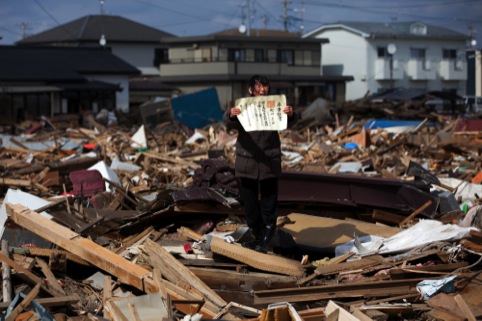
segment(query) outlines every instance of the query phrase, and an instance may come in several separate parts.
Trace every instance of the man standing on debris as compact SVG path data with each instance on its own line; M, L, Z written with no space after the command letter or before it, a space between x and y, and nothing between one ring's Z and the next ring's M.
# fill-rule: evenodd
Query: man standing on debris
M247 224L255 240L243 242L243 246L260 252L267 253L269 244L275 232L278 213L277 205L278 195L278 178L281 173L281 144L278 130L258 130L246 132L237 117L242 111L240 107L231 107L224 115L225 122L238 130L238 135L236 145L235 176L239 179L240 187L240 194L244 204ZM248 93L252 96L268 96L270 91L270 82L265 76L255 75L248 80ZM293 124L297 117L291 106L284 106L283 111L288 117L288 125Z

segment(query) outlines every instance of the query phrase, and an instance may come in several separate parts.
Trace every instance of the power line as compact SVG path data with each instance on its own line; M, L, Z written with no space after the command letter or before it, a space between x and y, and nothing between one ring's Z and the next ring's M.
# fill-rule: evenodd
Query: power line
M168 25L170 26L175 25L179 25L196 23L200 21L205 21L209 22L220 23L213 20L218 15L224 16L227 14L224 12L216 11L212 10L212 7L206 6L201 6L203 7L193 5L193 2L191 1L183 5L179 0L175 2L168 1L168 6L162 6L156 3L152 3L147 1L139 0L130 0L130 1L138 3L148 7L176 14L182 16L194 19L190 21L180 20L178 18L176 22L170 22L165 24L161 24L161 26ZM208 10L211 15L195 15L189 14L184 11L186 6L197 8L201 10ZM183 6L183 11L176 10L172 9L173 5L176 5L179 4ZM228 22L233 20L231 19L226 23L222 23L222 25L232 27L232 25ZM239 5L237 8L239 11Z
M73 39L75 39L75 36L74 36L62 25L60 23L49 11L40 4L38 0L34 0L34 1L42 10L43 11L59 26L65 31L68 36L69 36Z
M470 3L481 2L481 0L457 0L459 1L447 0L449 1L436 2L432 1L425 3L420 3L418 0L416 4L409 4L383 5L378 5L375 7L382 9L410 9L415 8L434 7L452 5L458 5L466 3ZM359 5L350 5L345 4L337 2L333 2L315 1L306 0L305 4L313 6L332 7L340 8L345 9L367 9L367 4L359 4L360 2L357 2ZM370 6L372 3L370 0Z

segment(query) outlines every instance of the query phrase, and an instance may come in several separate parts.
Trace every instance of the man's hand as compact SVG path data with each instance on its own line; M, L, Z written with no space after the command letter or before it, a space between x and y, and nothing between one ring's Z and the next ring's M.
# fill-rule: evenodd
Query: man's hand
M285 106L283 110L283 112L289 116L290 117L294 116L293 115L293 108L290 106Z
M240 114L241 114L241 108L239 107L232 107L230 110L230 118L233 118Z

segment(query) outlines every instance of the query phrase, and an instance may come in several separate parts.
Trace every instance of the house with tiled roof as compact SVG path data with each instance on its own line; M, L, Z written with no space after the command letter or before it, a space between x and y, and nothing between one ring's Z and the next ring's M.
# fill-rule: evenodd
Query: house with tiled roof
M16 42L16 45L23 46L31 45L52 46L93 47L104 47L123 60L139 69L143 75L153 75L158 76L158 62L163 59L163 54L166 48L161 43L160 39L164 37L175 37L174 35L151 27L119 16L109 15L88 15L40 33L31 36Z
M162 43L168 46L168 58L160 63L160 75L163 81L176 87L187 93L192 92L208 87L216 87L221 105L225 109L233 105L236 99L248 95L247 81L253 74L262 74L268 77L271 83L271 94L285 94L290 105L297 106L306 106L319 96L334 101L344 100L346 82L351 81L352 77L348 75L332 76L324 75L320 64L322 53L322 46L329 42L325 39L303 39L300 34L276 30L250 30L249 35L234 29L203 36L163 38Z
M346 83L352 80L351 75L325 75L321 66L322 46L329 42L325 39L303 39L300 34L277 30L255 29L242 33L237 29L223 31L205 36L179 37L150 28L117 16L97 15L81 18L17 42L20 47L40 45L86 47L102 47L141 70L141 76L129 79L130 108L134 108L158 96L167 97L191 93L212 87L216 88L220 104L224 108L230 107L236 99L247 95L247 80L255 73L265 74L271 81L272 94L285 94L290 104L294 106L306 106L320 96L333 101L344 100Z
M140 74L139 70L110 52L102 48L76 47L36 47L14 46L0 46L0 112L4 119L9 119L13 121L24 120L37 120L42 116L50 117L61 114L75 114L85 110L96 112L103 108L108 109L115 109L127 112L129 108L129 78Z
M130 95L129 102L132 107L136 107L149 100L159 96L164 97L170 97L179 93L178 89L162 82L159 76L159 64L167 58L167 47L160 42L162 37L177 37L173 34L118 16L101 14L103 15L88 15L18 41L15 45L22 46L59 46L104 48L141 71L138 76L130 78Z
M355 80L347 84L346 93L346 100L358 99L368 94L373 94L396 88L421 89L428 91L444 91L463 96L466 91L467 71L466 58L465 54L468 37L458 32L445 28L431 25L416 21L412 22L396 22L384 23L362 22L345 22L323 25L305 34L302 38L311 39L329 39L329 44L323 46L323 74L334 76L351 75Z

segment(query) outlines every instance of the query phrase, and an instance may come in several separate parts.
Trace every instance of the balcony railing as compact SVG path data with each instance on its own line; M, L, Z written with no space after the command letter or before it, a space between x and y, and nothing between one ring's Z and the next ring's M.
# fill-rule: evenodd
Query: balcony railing
M444 80L467 80L467 69L466 62L460 59L445 59L440 62L439 69L439 76Z
M403 78L403 67L399 59L393 59L391 63L389 59L382 58L375 61L375 80L398 80Z
M309 66L301 65L289 65L285 63L269 62L243 62L215 61L187 61L177 60L180 61L176 63L172 61L169 63L160 65L160 75L164 77L175 76L202 75L233 75L238 74L242 75L257 74L263 74L268 76L273 75L292 75L315 76L321 76L321 69L319 65L313 65Z
M431 61L427 59L409 59L407 67L407 73L408 77L412 80L432 80L436 79L436 73L435 69L432 65Z

